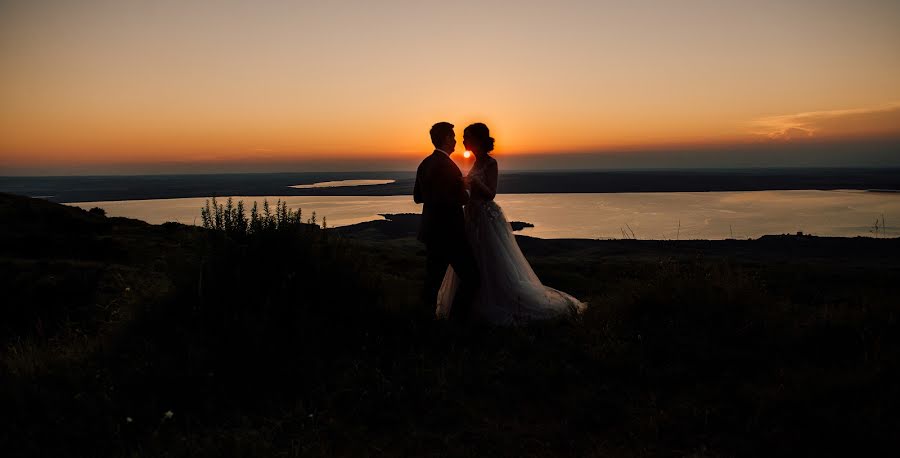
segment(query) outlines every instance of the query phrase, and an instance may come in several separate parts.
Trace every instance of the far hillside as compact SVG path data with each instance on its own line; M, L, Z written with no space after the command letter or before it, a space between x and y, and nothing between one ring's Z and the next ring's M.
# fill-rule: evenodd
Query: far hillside
M412 195L415 170L412 165L408 171L360 172L258 173L114 176L0 177L0 192L43 198L56 202L75 202L223 196L253 196L362 195L367 196ZM790 190L900 190L900 168L779 168L713 169L551 170L518 171L504 169L504 159L500 158L499 190L506 194L539 193L675 192ZM389 184L364 186L300 189L290 187L338 180L396 180Z

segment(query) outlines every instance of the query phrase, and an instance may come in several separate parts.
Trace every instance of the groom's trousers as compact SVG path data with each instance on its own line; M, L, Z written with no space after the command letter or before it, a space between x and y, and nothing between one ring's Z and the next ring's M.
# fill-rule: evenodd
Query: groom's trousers
M449 318L456 321L465 321L471 318L471 306L480 283L479 272L469 243L464 239L453 243L432 242L426 245L426 278L424 292L424 299L426 304L432 306L436 304L439 291L448 266L453 266L454 271L460 277L460 284L450 309Z

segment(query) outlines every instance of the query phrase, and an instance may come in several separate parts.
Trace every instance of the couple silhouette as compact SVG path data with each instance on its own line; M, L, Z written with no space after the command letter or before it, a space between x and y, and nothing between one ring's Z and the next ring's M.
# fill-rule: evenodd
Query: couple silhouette
M501 209L495 202L499 175L497 161L492 156L494 141L487 126L482 123L471 124L463 130L463 145L475 155L475 163L465 177L451 158L456 149L457 142L453 123L439 122L431 126L430 135L434 150L418 167L414 189L414 202L424 204L418 238L426 247L426 277L422 295L425 304L435 306L435 316L459 322L484 322L500 325L510 325L534 320L560 317L581 313L587 305L566 293L543 285L520 250L511 227Z

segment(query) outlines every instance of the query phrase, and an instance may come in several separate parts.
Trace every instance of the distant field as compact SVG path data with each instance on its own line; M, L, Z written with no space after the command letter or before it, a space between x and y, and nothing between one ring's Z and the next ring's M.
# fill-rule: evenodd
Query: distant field
M0 191L61 202L103 201L239 195L244 196L266 196L353 195L376 196L412 194L414 171L395 172L358 172L178 175L33 177L0 177ZM692 170L572 171L501 173L499 189L503 194L545 193L656 192L672 192L859 189L900 190L900 168L870 169L795 169ZM291 186L339 180L396 180L391 184L337 188L320 188L298 189Z

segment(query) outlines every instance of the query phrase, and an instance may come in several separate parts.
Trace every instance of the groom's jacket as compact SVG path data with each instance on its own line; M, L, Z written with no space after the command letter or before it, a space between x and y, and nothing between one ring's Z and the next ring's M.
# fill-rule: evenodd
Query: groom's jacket
M447 154L440 151L435 152L423 160L418 167L414 189L414 202L423 204L423 212L418 236L419 240L427 244L435 242L448 244L465 239L463 210L462 206L468 202L469 196L465 189L460 170Z

